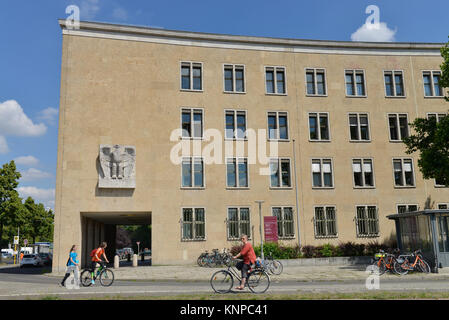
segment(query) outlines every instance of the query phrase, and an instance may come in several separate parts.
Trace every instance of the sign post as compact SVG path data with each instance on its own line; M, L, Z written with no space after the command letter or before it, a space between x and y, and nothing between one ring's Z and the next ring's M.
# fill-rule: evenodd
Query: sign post
M278 242L278 234L277 217L273 216L265 216L264 219L264 229L265 241L268 242Z
M139 251L140 243L139 241L137 242L136 243L138 247L137 255L138 253L139 255L140 249Z
M260 200L256 200L258 201L254 201L259 204L259 211L260 225L260 229L261 247L261 256L262 260L264 260L263 243L262 225L262 216L261 211L262 203L264 203L264 201Z

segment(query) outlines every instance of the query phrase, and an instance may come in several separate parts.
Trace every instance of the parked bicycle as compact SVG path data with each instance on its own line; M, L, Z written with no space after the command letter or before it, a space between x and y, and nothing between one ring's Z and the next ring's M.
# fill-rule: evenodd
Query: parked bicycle
M394 268L395 272L401 275L405 275L410 271L419 271L425 273L430 273L430 267L428 263L423 259L421 250L417 250L410 254L399 255L394 264Z
M374 262L371 264L377 268L376 270L380 273L378 274L381 275L388 271L396 273L394 269L394 262L395 264L397 258L397 254L399 254L399 250L395 250L395 254L387 253L383 250L379 250L379 251L380 252L375 254Z
M92 285L92 280L94 281L98 278L99 278L100 284L103 286L107 287L111 286L114 281L114 274L112 270L100 264L100 267L93 273L92 274L91 269L83 269L83 270L81 274L81 283L84 287L88 287Z
M212 253L208 253L208 251L207 250L198 257L197 262L199 266L204 267L215 267L224 266L222 265L228 266L232 264L232 256L228 249L224 248L222 252L220 253L218 249L214 249L213 248Z
M272 254L272 252L270 252L270 254L265 257L262 263L262 264L266 271L274 275L279 275L281 274L283 270L283 266L281 262L278 260L274 260Z
M241 282L241 277L239 274L238 270L236 270L234 266L230 265L226 270L221 270L214 273L211 278L210 283L213 290L217 293L227 293L231 291L234 283L234 277L237 281ZM267 272L262 267L254 266L249 273L248 278L245 284L253 293L262 293L266 292L270 285L270 278Z

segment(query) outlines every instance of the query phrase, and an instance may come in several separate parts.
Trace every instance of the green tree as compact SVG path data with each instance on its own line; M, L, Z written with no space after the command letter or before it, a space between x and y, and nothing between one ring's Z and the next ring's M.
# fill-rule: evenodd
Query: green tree
M16 169L14 161L10 161L12 162L4 164L0 170L0 244L3 240L4 227L9 226L13 227L18 225L23 214L24 210L23 205L16 189L18 185L18 181L21 175Z
M443 60L443 62L440 67L442 72L440 81L439 83L441 87L445 88L449 88L449 41L445 46L441 48L441 53ZM445 97L446 101L449 101L449 94Z
M34 198L29 197L24 201L25 212L23 224L23 232L20 232L34 243L38 240L41 241L49 241L52 239L53 231L53 214L51 210L47 211L42 203L35 203Z

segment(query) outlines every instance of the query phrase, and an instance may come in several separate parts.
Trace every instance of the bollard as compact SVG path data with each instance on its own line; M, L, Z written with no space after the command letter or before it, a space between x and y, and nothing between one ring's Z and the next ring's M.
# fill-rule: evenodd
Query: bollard
M114 269L118 269L119 267L119 262L120 260L118 255L115 255L114 260Z
M133 267L137 267L138 263L138 259L136 254L133 255L132 265Z
M131 255L129 252L127 255L127 261L130 262L131 262Z

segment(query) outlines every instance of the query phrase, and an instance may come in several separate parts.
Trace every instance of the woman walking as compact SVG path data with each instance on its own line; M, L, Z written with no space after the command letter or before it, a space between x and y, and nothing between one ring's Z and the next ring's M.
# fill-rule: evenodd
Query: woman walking
M75 289L79 289L79 283L80 285L79 276L79 262L77 258L76 245L73 245L69 253L69 258L67 262L67 266L66 273L61 283L61 286L65 286L65 282L72 272L74 273L74 281L75 279L74 287Z

